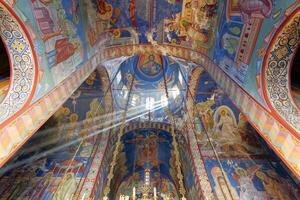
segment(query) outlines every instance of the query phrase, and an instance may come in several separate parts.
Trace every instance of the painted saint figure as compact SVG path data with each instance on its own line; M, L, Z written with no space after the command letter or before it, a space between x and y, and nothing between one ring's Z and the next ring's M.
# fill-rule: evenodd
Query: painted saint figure
M237 181L239 183L240 191L240 200L263 200L268 199L266 193L263 191L259 191L256 189L252 180L256 172L259 170L260 166L253 166L246 169L244 169L239 167L236 169L235 170L234 177Z
M234 115L232 111L226 106L222 106L218 108L214 115L215 127L214 126L215 132L215 134L218 139L218 141L223 142L223 143L228 141L230 137L232 143L232 139L237 142L240 142L241 140L240 136L234 133L237 126L236 120Z

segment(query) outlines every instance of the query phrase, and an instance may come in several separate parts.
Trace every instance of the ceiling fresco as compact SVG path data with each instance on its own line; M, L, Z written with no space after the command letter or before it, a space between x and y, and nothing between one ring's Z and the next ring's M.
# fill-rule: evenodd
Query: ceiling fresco
M141 55L136 55L129 58L123 58L119 61L113 60L104 64L111 75L110 78L113 80L111 89L115 100L115 106L117 110L124 109L126 104L132 80L133 84L129 104L129 109L140 109L141 114L140 119L149 119L148 113L151 109L150 118L152 120L163 121L168 118L166 111L169 107L175 116L183 116L183 112L186 89L186 82L188 73L191 69L188 65L184 66L181 62L180 64L170 57L153 54L139 54ZM165 76L169 97L169 101L166 97L164 78ZM118 70L116 70L117 66L111 63L115 63L119 64Z
M93 199L103 196L107 179L113 175L112 182L106 185L110 186L109 199L117 199L119 194L131 195L133 187L137 188L144 183L145 170L150 170L151 186L155 186L161 196L166 195L179 200L181 183L178 177L182 173L187 199L196 200L202 198L202 179L206 178L212 194L224 199L300 199L299 182L286 168L262 140L248 122L247 118L242 114L221 88L201 66L173 57L165 52L180 51L188 59L197 54L193 50L203 54L203 63L209 63L209 57L216 65L208 65L224 71L247 93L263 105L266 105L263 95L261 75L265 56L272 37L286 18L299 5L295 1L265 0L92 0L34 0L28 1L15 0L9 1L27 27L35 50L39 69L37 88L33 98L35 102L52 89L69 82L61 82L88 62L93 71L100 63L103 67L102 72L94 71L69 98L65 103L56 101L62 107L53 114L50 110L46 115L53 115L50 119L17 153L0 171L0 198L13 199L71 199L87 176L89 186L85 189L94 195L87 198ZM176 164L172 133L158 128L135 128L127 132L118 126L133 122L139 123L162 122L162 126L171 124L174 116L176 128L182 128L182 134L175 133L179 150L181 165ZM105 55L100 51L107 47L109 55L123 55L122 50L140 48L137 54L119 57L112 60L105 60ZM188 51L175 48L171 51L148 51L146 47L156 48L158 44L166 44L161 48L180 47ZM117 156L117 162L113 162L116 137L121 140L121 149ZM102 33L106 33L110 38L101 44L99 53L96 45ZM195 156L190 151L196 152L204 167L200 169ZM221 75L219 83L230 85L225 76ZM197 69L202 72L195 77L192 72ZM186 130L190 122L193 130ZM193 134L194 141L187 140L191 138L188 134ZM137 196L141 198L141 191L137 189ZM284 52L279 52L276 56L283 56ZM143 44L135 47L129 44ZM108 146L100 142L109 142ZM124 44L123 49L116 49ZM169 95L167 99L165 88ZM240 96L241 101L247 102Z
M214 29L216 26L218 19L217 11L219 6L217 1L183 0L129 0L123 1L101 0L97 0L97 8L101 19L106 22L108 31L112 34L113 39L109 45L130 44L140 43L140 44L160 42L161 43L175 44L199 50L203 52L208 52L208 49L212 46L214 39Z

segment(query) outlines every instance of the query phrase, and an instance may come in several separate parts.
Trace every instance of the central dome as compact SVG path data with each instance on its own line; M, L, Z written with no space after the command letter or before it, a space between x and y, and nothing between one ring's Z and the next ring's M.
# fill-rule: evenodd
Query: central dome
M153 112L153 116L155 119L160 121L166 119L166 114L164 110L170 105L171 111L175 114L180 114L184 100L186 88L185 80L187 79L187 73L186 69L173 59L167 56L163 56L154 54L139 54L126 59L126 60L121 63L114 80L112 90L117 108L124 109L126 104L131 84L133 79L133 84L129 104L130 107L138 107L148 113L151 109ZM166 98L165 83L166 78L166 84L169 96L169 99Z

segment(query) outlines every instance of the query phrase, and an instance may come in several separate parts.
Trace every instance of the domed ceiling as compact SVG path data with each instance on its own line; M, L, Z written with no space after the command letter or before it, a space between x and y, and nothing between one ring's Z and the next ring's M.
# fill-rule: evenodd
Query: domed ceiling
M168 117L166 111L170 108L173 114L181 118L183 111L187 86L186 81L188 77L188 73L192 69L189 65L185 65L167 56L163 56L152 54L141 54L139 55L135 55L127 59L123 58L116 60L109 61L104 64L109 72L112 83L112 91L115 102L115 106L117 110L124 110L126 105L130 89L131 83L133 84L129 102L129 112L133 110L137 111L134 117L138 116L139 119L148 119L160 121L165 121ZM167 99L165 86L167 88L169 99ZM119 64L118 68L115 66Z

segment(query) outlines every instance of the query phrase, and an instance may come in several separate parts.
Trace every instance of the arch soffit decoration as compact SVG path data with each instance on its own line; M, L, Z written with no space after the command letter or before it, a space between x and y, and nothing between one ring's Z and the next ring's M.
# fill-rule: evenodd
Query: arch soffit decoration
M0 101L0 124L5 124L2 122L8 121L11 117L16 116L18 112L20 112L22 108L29 104L34 94L37 82L37 77L38 71L36 58L33 46L29 34L26 29L24 25L12 9L2 1L0 3L0 31L1 37L6 48L9 57L10 63L10 68L11 72L9 89L5 97L1 103Z
M124 130L125 134L128 132L135 130L149 128L157 129L166 131L167 132L171 133L172 129L172 125L170 124L159 122L132 122L134 123L129 123L125 128ZM182 134L182 132L176 129L175 130L175 134Z
M295 56L298 45L299 47L300 35L299 36L300 28L300 6L284 21L278 29L273 38L267 50L262 69L262 79L263 91L264 97L268 105L276 116L278 118L287 125L292 127L298 131L298 135L300 136L300 112L299 108L295 102L293 98L290 84L291 78L290 73L292 65L293 57Z

